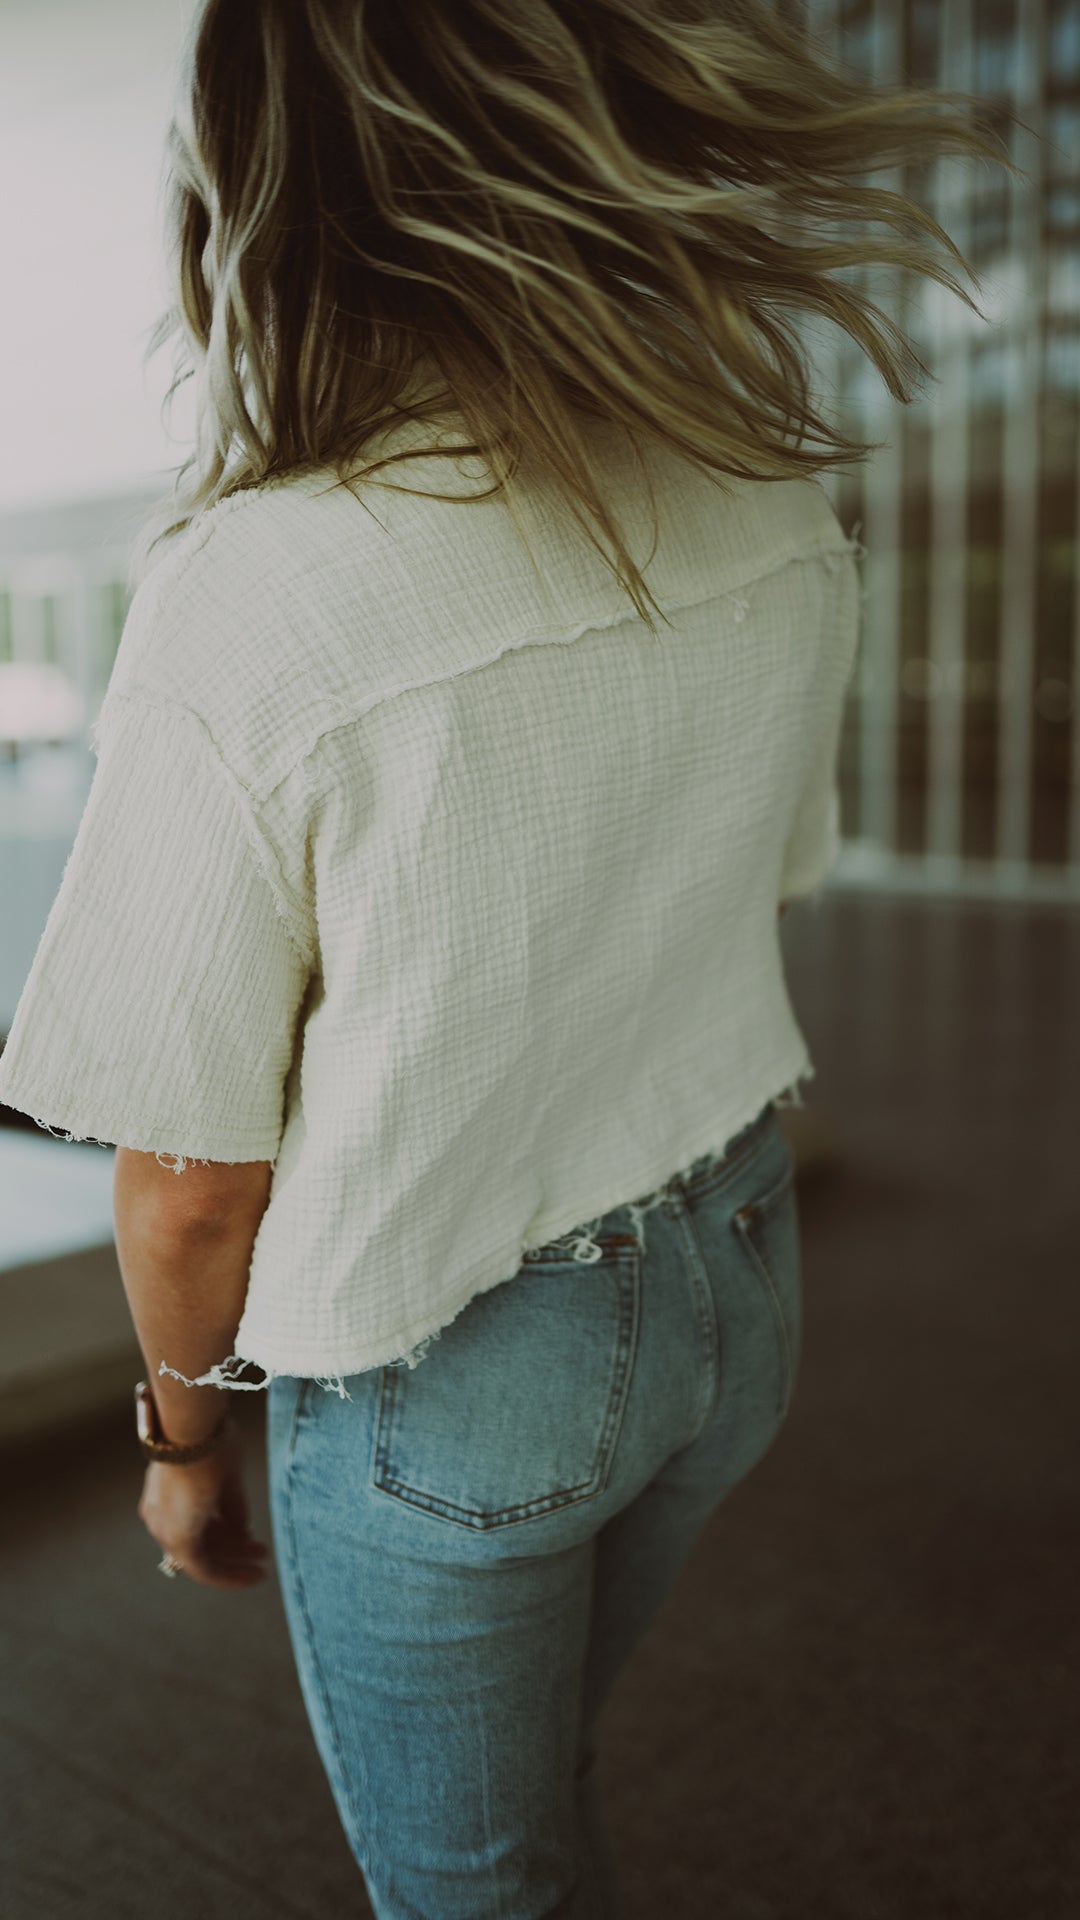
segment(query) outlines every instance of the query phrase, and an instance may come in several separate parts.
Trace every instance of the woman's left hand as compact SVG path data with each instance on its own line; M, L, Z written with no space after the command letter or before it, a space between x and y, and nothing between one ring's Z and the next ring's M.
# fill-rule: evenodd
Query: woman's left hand
M188 1578L205 1585L233 1588L250 1588L265 1576L264 1556L270 1549L251 1534L243 1476L242 1435L230 1418L220 1444L203 1459L187 1465L149 1461L137 1513L154 1540Z

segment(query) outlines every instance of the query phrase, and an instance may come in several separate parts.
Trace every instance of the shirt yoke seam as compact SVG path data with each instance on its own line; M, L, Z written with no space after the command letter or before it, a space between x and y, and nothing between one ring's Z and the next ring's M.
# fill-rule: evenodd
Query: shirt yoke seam
M593 617L560 634L533 627L501 644L494 652L439 674L381 689L360 705L342 712L342 717L320 725L268 792L258 799L230 767L208 725L195 710L170 697L162 698L142 688L131 691L115 688L111 694L189 713L203 728L225 772L243 795L250 818L257 823L257 813L315 752L323 738L359 723L368 713L402 694L445 683L494 664L507 653L529 645L572 644L589 632L602 631L638 617L632 608L621 609L607 618ZM734 603L736 621L740 623L750 610L745 596L758 584L791 565L823 559L830 569L844 558L866 555L856 531L849 537L841 533L815 541L784 556L760 572L717 595L706 594L690 601L671 604L664 611L675 613L691 611L713 598ZM300 956L309 967L313 962L312 950L295 929L295 910L289 906L285 884L279 873L275 879L260 860L260 867L271 889L275 905ZM170 585L176 588L196 554L203 550L222 523L216 519L202 530L201 538L189 548ZM242 501L259 490L249 489L221 504ZM252 840L253 851L259 860L259 851Z
M632 607L607 617L593 617L560 634L532 628L499 645L494 652L434 675L380 689L363 702L345 711L341 718L322 724L263 799L268 801L280 786L298 770L328 735L359 723L367 714L403 694L422 690L485 669L510 652L532 645L568 645L590 632L600 632L638 617ZM829 565L833 561L866 553L856 536L839 540L821 541L788 555L746 581L719 594L707 594L690 601L669 604L664 610L671 614L691 611L713 599L734 602L736 623L741 623L750 610L745 596L761 582L792 564L822 559Z

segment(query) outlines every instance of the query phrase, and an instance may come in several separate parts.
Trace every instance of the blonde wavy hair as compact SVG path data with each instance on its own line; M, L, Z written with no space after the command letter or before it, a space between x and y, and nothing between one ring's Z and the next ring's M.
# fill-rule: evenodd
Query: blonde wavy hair
M835 322L872 358L894 398L908 403L915 372L929 372L900 328L840 270L887 262L939 281L986 318L930 243L938 243L982 287L957 247L931 215L907 196L858 184L858 175L955 151L1019 170L972 95L880 86L838 70L819 41L760 0L228 0L202 0L188 34L166 150L171 304L153 327L146 359L176 333L184 349L163 406L195 375L196 448L135 535L129 583L140 581L157 546L225 497L287 477L330 470L350 489L401 459L479 455L505 502L514 520L513 483L554 487L654 633L654 600L610 510L584 425L600 419L675 450L724 486L729 478L782 480L869 455L880 443L848 440L810 405L811 368L791 314L812 311ZM448 408L466 437L450 447L430 443L357 466L394 421L444 418ZM874 222L893 230L887 239L860 232Z

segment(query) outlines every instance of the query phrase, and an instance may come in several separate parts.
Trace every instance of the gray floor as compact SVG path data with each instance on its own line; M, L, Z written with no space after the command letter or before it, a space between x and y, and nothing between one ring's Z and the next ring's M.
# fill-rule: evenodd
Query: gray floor
M806 1319L802 1368L789 1421L772 1452L717 1513L661 1618L620 1679L603 1725L601 1775L625 1883L627 1920L952 1920L1073 1920L1080 1911L1080 1656L1078 1467L1080 914L835 896L787 915L784 936L793 995L819 1069L808 1097L832 1131L832 1160L801 1181ZM250 1920L369 1912L305 1723L275 1581L236 1595L163 1580L135 1513L142 1469L125 1414L80 1432L72 1450L39 1446L3 1459L3 1920ZM249 1431L255 1511L268 1539L259 1396L236 1396Z

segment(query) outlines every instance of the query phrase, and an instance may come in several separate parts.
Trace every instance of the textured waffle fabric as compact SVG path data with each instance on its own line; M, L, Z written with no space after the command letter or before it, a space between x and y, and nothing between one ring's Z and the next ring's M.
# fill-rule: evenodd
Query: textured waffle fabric
M771 1098L796 1104L814 1068L785 986L776 907L783 898L818 894L839 850L837 756L844 700L857 654L860 596L856 554L817 479L716 484L673 453L647 452L653 501L622 435L595 425L593 451L633 552L669 622L652 635L580 529L542 489L521 494L516 524L501 497L468 500L491 483L477 456L402 464L382 473L410 491L337 487L329 470L231 496L174 539L135 591L93 738L97 762L86 806L0 1061L0 1099L68 1137L205 1161L274 1163L234 1352L199 1380L227 1381L244 1362L337 1385L349 1374L396 1360L412 1365L476 1293L512 1278L526 1254L720 1149ZM431 439L411 420L392 443ZM467 497L441 502L417 495L422 486Z

